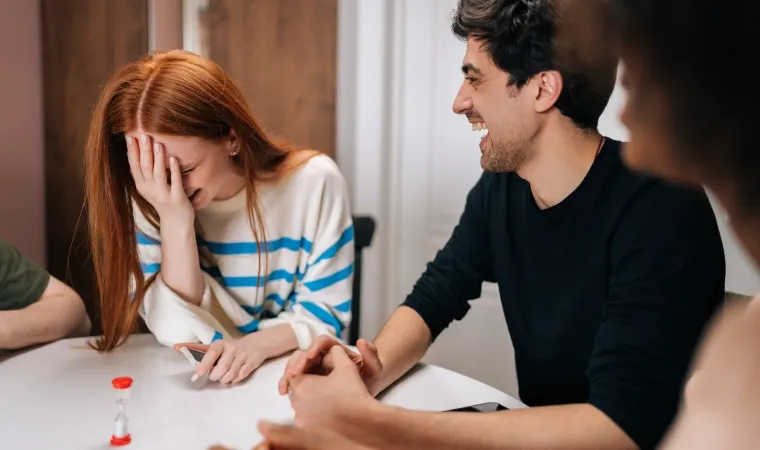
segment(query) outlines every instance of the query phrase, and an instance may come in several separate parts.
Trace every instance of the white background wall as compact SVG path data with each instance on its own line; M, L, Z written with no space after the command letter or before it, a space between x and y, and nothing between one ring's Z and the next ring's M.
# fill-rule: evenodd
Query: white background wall
M373 215L378 221L378 233L371 249L367 251L364 272L362 329L365 336L372 338L387 317L408 293L427 262L446 241L463 208L466 194L480 175L478 138L465 120L451 112L451 103L461 81L460 67L465 47L450 31L450 17L457 0L339 0L338 161L353 189L353 206L356 213ZM470 375L511 394L517 393L512 349L495 286L486 285L480 300L472 302L473 307L464 321L454 324L436 342L424 360ZM728 228L724 212L718 207L717 213L723 234L728 266L727 288L747 294L760 291L760 278ZM625 98L625 92L617 87L599 124L603 134L619 140L627 140L627 132L617 119Z

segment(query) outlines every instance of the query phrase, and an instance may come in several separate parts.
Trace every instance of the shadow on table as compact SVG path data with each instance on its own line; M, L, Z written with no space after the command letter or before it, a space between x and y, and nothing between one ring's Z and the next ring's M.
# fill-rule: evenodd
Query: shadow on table
M418 363L404 375L397 380L393 383L384 391L376 397L378 400L382 401L385 395L389 392L397 385L401 383L408 378L412 376L424 368L426 366L422 363Z
M0 364L2 362L21 355L28 352L44 346L49 344L38 344L40 345L35 345L21 349L15 350L6 350L0 349Z
M209 380L208 374L194 382L191 381L191 379L193 372L189 369L187 372L177 373L168 377L172 383L184 389L197 391L200 390L224 390L242 386L250 380L250 377L241 383L233 384L224 384L214 381Z

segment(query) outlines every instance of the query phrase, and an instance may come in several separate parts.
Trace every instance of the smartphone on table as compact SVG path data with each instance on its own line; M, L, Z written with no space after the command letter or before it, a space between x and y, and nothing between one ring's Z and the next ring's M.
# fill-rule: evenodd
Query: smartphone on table
M181 347L180 349L181 353L185 356L193 367L197 366L202 360L205 355L205 352L190 348L186 347ZM216 362L213 364L216 365Z

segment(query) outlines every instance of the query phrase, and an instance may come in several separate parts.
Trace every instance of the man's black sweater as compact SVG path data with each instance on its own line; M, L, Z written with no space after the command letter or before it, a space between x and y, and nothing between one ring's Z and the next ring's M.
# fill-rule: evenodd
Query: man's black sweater
M465 209L447 244L429 265L404 304L417 311L428 325L434 338L454 320L461 320L469 308L469 301L480 297L482 282L497 282L514 349L521 401L531 406L590 402L619 426L642 448L654 448L673 419L695 347L705 326L724 296L725 259L716 219L704 191L678 187L629 171L621 159L620 143L608 139L580 186L559 204L543 210L538 207L527 182L514 173L484 173L467 198Z

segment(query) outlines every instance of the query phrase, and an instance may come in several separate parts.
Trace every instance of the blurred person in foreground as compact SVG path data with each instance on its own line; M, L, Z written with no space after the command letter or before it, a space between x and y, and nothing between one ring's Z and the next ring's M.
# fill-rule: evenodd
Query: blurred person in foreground
M556 30L565 7L573 4L572 0L461 0L453 21L453 31L468 44L463 63L464 80L454 102L454 111L468 117L475 129L489 129L480 146L484 174L470 193L459 223L445 247L437 255L402 306L396 310L373 343L359 341L359 353L350 352L333 339L319 338L310 350L293 356L279 389L289 393L298 426L316 427L338 433L360 444L380 448L529 448L602 449L653 448L658 444L675 415L694 347L724 295L724 257L713 212L701 188L676 186L648 175L630 172L616 142L599 135L596 126L614 85L618 56L613 49L566 45L556 48ZM415 412L391 407L371 399L417 363L436 337L453 321L464 318L470 301L479 297L482 281L498 282L505 317L513 339L521 400L532 408L483 414ZM577 52L599 50L576 66L558 64L558 49Z
M697 0L616 0L612 11L626 70L624 82L630 98L621 119L631 132L631 140L624 153L627 163L633 168L689 184L703 184L713 191L727 211L735 231L755 263L760 263L760 151L755 148L760 117L760 87L755 79L760 70L756 49L760 40L760 3L750 0L720 3ZM730 304L704 337L693 368L694 375L687 386L683 405L663 445L666 450L705 448L713 450L760 448L760 353L756 347L760 341L760 305L756 300L747 304ZM580 11L559 39L587 39L589 31Z

